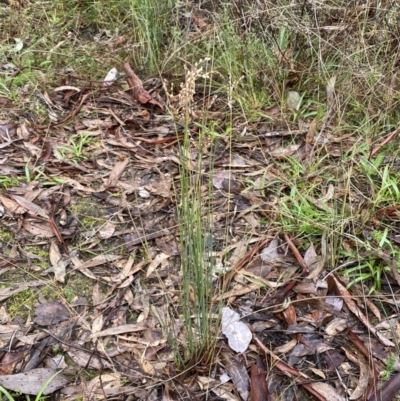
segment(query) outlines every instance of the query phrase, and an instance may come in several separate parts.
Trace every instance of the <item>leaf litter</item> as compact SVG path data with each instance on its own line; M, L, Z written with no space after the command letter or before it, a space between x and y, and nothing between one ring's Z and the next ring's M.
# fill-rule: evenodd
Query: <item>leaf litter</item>
M95 151L97 162L85 155L78 161L80 168L39 152L36 156L44 165L48 176L59 172L51 192L36 183L11 187L2 193L1 202L4 212L2 221L16 238L24 238L24 244L47 250L49 268L41 273L65 286L75 276L83 273L105 292L96 296L96 303L89 303L93 293L75 293L67 306L49 299L35 308L31 338L14 330L2 340L10 355L29 344L29 356L36 348L57 346L71 358L65 365L70 375L77 368L99 370L99 381L66 386L66 379L48 389L49 393L62 386L67 394L75 387L74 394L101 388L108 394L114 393L104 383L106 375L102 371L111 369L129 378L133 385L126 392L151 395L151 388L138 385L144 378L150 383L161 385L175 370L165 331L159 326L160 316L174 326L178 336L183 324L164 308L166 295L179 289L179 265L175 259L180 252L177 243L172 184L179 171L180 162L161 138L175 135L172 127L163 131L150 128L143 117L142 123L147 129L140 128L124 110L125 98L112 112L119 115L117 123L105 113L104 120L90 119L90 112L98 114L96 100L85 98L78 104L88 115L84 125L95 133L99 126L109 131L94 149L88 147L88 153ZM243 311L250 302L254 307L241 315L227 306L222 309L222 333L226 335L231 351L225 350L219 366L227 372L228 382L218 384L199 374L197 381L202 392L234 397L232 392L235 387L243 399L268 399L266 363L270 360L272 351L266 350L265 344L271 344L280 355L273 355L276 361L285 356L289 364L282 362L271 364L319 399L358 399L374 384L367 358L362 358L345 334L361 323L386 347L395 347L389 330L376 329L335 274L325 275L326 251L311 244L302 257L290 237L255 225L253 236L239 240L228 248L220 247L219 251L228 266L223 281L226 291L221 298ZM228 154L222 152L220 165L224 169L231 165L231 170L217 170L214 180L216 206L224 204L219 201L229 196L237 209L237 231L245 227L244 213L255 216L256 221L272 206L260 193L256 186L245 192L245 176L254 171L253 179L263 174L262 163L254 159L234 164L227 163ZM329 375L341 368L346 375L345 363L360 371L359 377L350 377L347 387L311 380L308 370L327 380ZM79 119L57 123L57 141L67 137L70 125L77 132L83 128ZM44 285L41 281L29 281L2 290L4 300L28 288ZM22 387L19 374L4 377L3 383L8 389L34 393L36 389ZM14 257L2 259L13 270L23 267L27 257L18 246ZM224 227L218 217L225 210L217 206L214 242L222 241ZM340 344L341 363L327 371L336 342ZM251 359L257 347L263 356L251 365L240 355L246 352ZM152 127L158 124L168 128L167 119L153 115ZM135 133L129 136L120 130L120 120ZM146 284L139 291L130 289L139 278ZM114 382L121 394L126 394L117 375ZM140 322L134 323L129 316L133 312L141 315ZM316 366L306 368L303 361L306 356ZM23 364L16 362L13 371L24 371ZM34 271L30 256L25 272ZM70 249L80 245L80 258ZM60 324L75 320L65 331ZM271 156L280 158L282 151L270 152ZM226 324L227 311L235 318ZM156 142L142 140L154 136L158 138ZM331 303L335 296L345 303ZM135 261L145 251L146 259ZM146 114L137 110L135 119ZM11 160L13 141L8 144ZM11 140L18 133L9 130ZM244 151L239 141L238 153ZM120 247L119 255L112 252ZM32 378L36 368L31 366ZM100 146L109 148L103 153ZM240 153L233 155L240 161Z
M270 222L277 218L277 202L291 202L287 194L291 185L279 162L291 157L299 161L313 159L318 146L335 156L340 138L329 138L329 122L335 112L335 75L327 83L328 108L319 132L311 120L307 129L295 125L278 131L266 121L247 125L246 132L234 127L229 150L223 137L213 143L216 160L210 162L211 147L201 156L195 138L200 132L193 126L193 139L185 160L177 155L182 126L165 112L165 104L179 110L182 104L143 82L127 63L117 67L126 71L130 94L119 84L117 68L110 69L99 92L68 82L44 93L49 117L30 125L10 120L4 114L0 123L1 175L17 178L0 193L2 253L0 263L4 286L0 291L0 299L5 302L1 317L0 336L3 368L0 384L10 390L37 395L44 383L60 368L65 369L48 386L44 394L60 390L63 397L156 399L162 392L162 399L213 399L249 400L292 399L300 389L319 400L391 400L399 387L399 373L378 390L378 376L395 352L400 332L397 301L387 294L360 302L364 290L348 289L338 274L327 270L327 241L325 232L315 242L301 243L288 232L278 232ZM200 164L204 181L212 179L213 193L203 190L204 199L212 199L213 232L210 241L220 267L216 272L214 303L222 302L222 321L214 359L209 367L200 360L186 376L177 368L168 337L172 332L181 344L186 340L178 295L182 284L176 211L181 164L193 169ZM309 202L322 212L331 213L346 177L319 198L308 197ZM8 300L29 290L36 295L33 305L11 317ZM387 255L379 255L391 268L390 286L399 285L397 267ZM301 97L297 91L288 92L287 106L297 111ZM378 306L384 299L391 307L393 319L382 318ZM374 218L397 217L397 207L377 211ZM349 152L358 139L350 137L340 152ZM283 112L277 105L267 110L267 115L279 116ZM26 180L26 168L38 175L34 180ZM200 17L192 16L198 27L208 27ZM96 377L84 381L84 370ZM307 179L319 182L318 172ZM400 369L398 355L394 365Z

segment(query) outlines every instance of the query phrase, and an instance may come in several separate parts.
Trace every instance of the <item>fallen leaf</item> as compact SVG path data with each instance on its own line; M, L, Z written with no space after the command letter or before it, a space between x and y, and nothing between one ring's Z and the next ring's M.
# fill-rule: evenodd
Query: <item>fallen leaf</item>
M111 238L114 234L116 226L111 222L108 222L102 226L97 232L97 237L102 240Z
M115 67L111 69L110 69L103 81L103 86L110 86L113 84L117 77L118 73L117 69Z
M236 387L242 399L245 401L249 398L249 393L250 379L247 370L246 365L241 361L227 353L223 353L222 356L224 363L224 365L229 375Z
M311 388L315 390L327 400L332 401L346 401L346 398L343 397L339 395L337 390L328 384L327 383L319 382L315 382L309 384Z
M118 260L122 258L122 256L116 255L99 255L90 260L85 262L78 267L78 269L85 269L95 267Z
M335 288L336 294L341 296L349 309L379 340L383 344L386 346L393 347L396 345L384 336L377 330L373 326L358 306L356 302L352 298L349 292L338 278L334 275L330 275L328 278L328 284L329 288Z
M53 302L49 303L46 303L38 306L35 310L36 318L34 319L35 323L42 326L46 326L59 323L67 320L70 318L70 314L68 310L65 306L58 302Z
M131 89L133 98L143 105L149 103L160 107L163 111L164 107L156 100L144 89L142 81L138 77L133 71L130 66L129 63L125 63L123 67L126 72L128 76L127 80Z
M146 275L146 277L149 277L156 269L159 265L164 263L170 256L166 254L163 253L159 253L150 263L147 270Z
M143 331L149 328L146 325L142 324L124 324L126 325L121 325L116 327L112 327L98 332L91 335L90 338L95 338L120 334L127 333L142 331Z
M18 349L16 350L12 350L12 352L6 352L4 356L2 357L0 367L0 376L8 375L12 374L17 363L24 359L24 351L18 351Z
M129 156L122 161L116 163L111 172L108 180L106 184L107 187L112 187L117 185L120 178L130 161L130 160Z
M11 195L19 205L26 209L28 211L33 215L42 217L46 219L49 219L48 213L43 209L37 205L21 196L17 195Z
M94 355L91 351L86 351L77 349L70 347L67 353L72 360L79 366L83 368L89 368L99 370L101 371L106 368L110 368L112 366L110 362L104 358L100 358L98 355Z
M267 385L266 380L267 369L265 364L262 360L260 356L258 356L256 363L251 366L250 375L251 373L251 396L250 401L269 401L269 393Z
M240 322L240 315L228 307L224 307L222 310L222 318L221 322L222 326L222 332L228 339L228 343L231 348L232 349L237 352L245 352L250 344L252 338L252 334L250 330L244 322Z
M59 282L64 283L65 281L66 269L66 265L67 265L64 261L56 241L51 241L49 253L49 258L55 275L55 279Z
M47 222L43 221L39 221L25 220L23 224L23 228L29 233L40 238L50 238L55 237L55 234L51 225Z
M24 394L36 395L43 390L43 394L47 395L52 393L68 384L69 381L61 374L57 374L59 371L47 368L36 368L38 369L33 369L27 372L11 375L0 376L0 385L6 389L18 392ZM45 386L47 382L52 378L51 382Z

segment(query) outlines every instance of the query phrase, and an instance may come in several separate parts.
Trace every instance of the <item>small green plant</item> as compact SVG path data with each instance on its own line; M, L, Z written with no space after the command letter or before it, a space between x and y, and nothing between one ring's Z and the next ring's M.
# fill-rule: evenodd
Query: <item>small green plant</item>
M375 230L371 232L371 241L365 243L364 246L367 251L372 251L371 256L368 260L363 261L356 266L343 270L341 274L349 276L351 280L348 285L348 289L357 282L372 281L372 286L370 287L369 294L373 293L376 290L380 290L382 285L382 279L384 274L391 271L391 267L382 259L378 257L380 253L389 255L394 260L398 261L400 258L400 251L392 243L388 237L389 230L387 227L382 230Z
M391 268L382 261L376 258L372 258L372 259L365 261L354 267L343 270L340 274L349 276L351 280L347 286L348 289L355 284L359 282L364 282L371 281L372 283L368 295L372 294L375 291L381 289L382 280L382 276L385 271L389 272Z
M90 134L86 133L79 133L76 140L72 136L70 140L70 145L63 145L58 147L57 149L59 153L63 159L68 159L77 162L81 159L85 159L84 151L85 147L90 145L94 143L94 139Z
M381 372L381 376L382 380L386 381L390 379L394 371L395 366L396 362L396 358L394 354L390 354L388 357L385 369Z
M17 186L19 185L19 181L17 178L10 176L0 176L0 188L2 188L6 189L13 186Z

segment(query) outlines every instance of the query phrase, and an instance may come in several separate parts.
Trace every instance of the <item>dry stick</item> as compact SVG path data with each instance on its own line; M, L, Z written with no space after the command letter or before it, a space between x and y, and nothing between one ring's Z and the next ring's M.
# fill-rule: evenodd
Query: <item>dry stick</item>
M399 133L400 133L400 126L392 132L382 143L374 148L371 153L370 156L373 157L380 151L383 146L389 142Z
M286 232L284 235L284 237L287 242L297 261L299 262L305 273L309 273L309 270L303 258L300 253L295 246Z

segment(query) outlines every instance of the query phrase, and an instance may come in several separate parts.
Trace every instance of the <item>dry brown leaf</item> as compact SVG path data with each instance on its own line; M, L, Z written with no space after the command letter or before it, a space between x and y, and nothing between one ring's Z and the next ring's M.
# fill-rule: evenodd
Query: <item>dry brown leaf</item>
M116 335L125 333L129 333L143 331L149 328L144 324L124 324L126 325L121 325L116 327L112 327L98 332L91 335L90 338L96 338L100 337Z
M4 356L2 358L0 366L0 376L9 375L11 375L14 371L14 369L18 362L25 358L24 357L25 352L21 351L13 350L13 352L6 352Z
M135 100L142 104L146 104L149 103L160 107L163 111L164 107L156 100L144 89L142 81L139 78L133 71L130 66L129 63L125 63L123 67L126 72L128 76L127 80L132 91L132 95Z
M359 379L356 387L352 393L349 399L354 400L361 398L367 389L369 382L369 369L368 364L364 357L360 354L356 356L350 353L347 349L343 348L345 352L347 357L350 361L358 366L360 370L359 375Z
M249 398L249 393L250 379L247 370L246 365L236 357L232 357L232 355L228 353L223 353L222 356L224 365L229 375L236 387L242 399L245 401Z
M149 265L146 273L146 277L149 277L156 269L160 264L162 265L164 264L166 260L168 260L170 256L166 254L162 253L160 253L151 261Z
M33 215L42 217L46 219L49 219L48 213L43 209L37 205L21 196L17 195L11 195L18 204L22 207L28 211Z
M38 306L35 310L36 318L34 319L35 323L42 326L46 326L59 323L67 320L70 318L70 314L68 310L65 306L58 302L49 302L51 303L46 303Z
M117 185L120 178L130 161L130 160L129 156L122 161L116 163L111 172L108 180L106 184L107 187L112 187Z
M111 238L114 234L116 226L111 222L108 222L102 226L97 232L97 237L102 240Z
M4 196L0 196L0 200L2 204L7 210L10 214L18 214L16 215L22 214L26 212L26 209L21 206L15 201Z
M103 369L112 367L112 365L109 361L94 354L90 351L86 351L73 348L69 346L67 353L72 360L80 367L85 368L90 368L102 371Z
M116 255L99 255L90 260L85 262L78 267L78 269L85 269L95 267L118 260L122 258L122 256Z
M26 219L23 224L23 228L29 233L40 238L51 238L55 236L55 234L52 227L48 222L42 221L36 221L28 220Z
M395 344L384 336L377 330L375 329L353 299L352 298L349 292L338 278L334 275L330 275L328 278L328 282L329 286L335 288L336 294L341 296L349 309L379 340L383 345L394 348Z
M0 385L6 389L18 392L24 394L36 395L43 390L43 394L46 395L50 394L66 385L69 381L62 374L58 374L56 370L45 368L32 369L28 372L11 375L0 376ZM55 375L56 375L47 385L45 384Z
M49 258L55 275L55 279L59 282L63 283L65 282L66 268L66 264L62 256L57 243L56 241L51 241L49 253Z
M276 347L274 348L274 352L278 354L284 354L290 351L297 345L297 341L296 339L292 339L292 340L288 342L281 346Z
M347 328L347 320L345 319L336 318L329 322L326 327L325 332L328 336L333 336L343 331Z
M262 360L260 356L258 356L256 363L252 365L250 370L251 378L251 396L250 401L269 401L269 393L266 378L267 369L265 364Z
M346 398L345 398L338 394L338 391L327 383L319 382L314 382L309 385L327 400L332 401L346 401Z
M91 397L87 397L92 401L96 399L100 400L104 400L105 394L107 397L107 390L112 389L119 389L122 387L121 378L121 373L104 373L100 376L96 377L89 382L86 389L85 393Z

